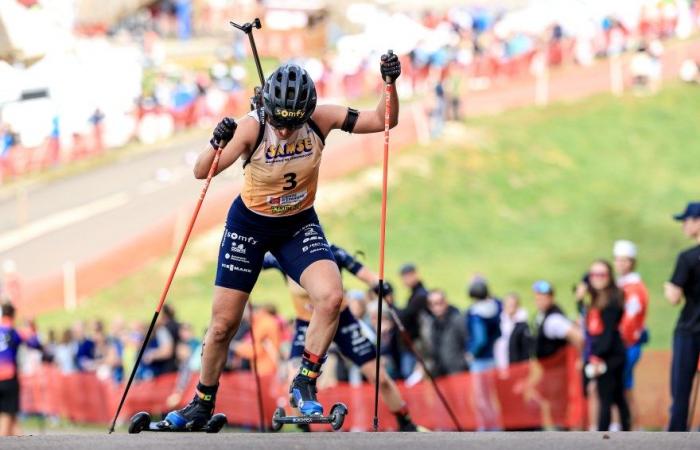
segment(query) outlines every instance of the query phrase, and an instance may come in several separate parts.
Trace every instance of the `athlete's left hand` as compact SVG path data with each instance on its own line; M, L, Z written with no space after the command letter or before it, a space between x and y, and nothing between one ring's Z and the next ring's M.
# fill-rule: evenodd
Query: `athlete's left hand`
M234 119L226 117L220 121L213 132L212 140L211 138L210 142L213 148L223 147L231 140L236 130L237 125Z
M383 290L384 300L388 302L387 296L391 296L393 293L393 289L389 283L385 281L383 284L384 288ZM372 288L374 293L375 293L378 297L380 288L379 283L378 283Z
M398 77L400 76L401 72L401 65L398 56L390 51L390 53L381 55L380 70L383 80L387 81L388 83L393 84Z

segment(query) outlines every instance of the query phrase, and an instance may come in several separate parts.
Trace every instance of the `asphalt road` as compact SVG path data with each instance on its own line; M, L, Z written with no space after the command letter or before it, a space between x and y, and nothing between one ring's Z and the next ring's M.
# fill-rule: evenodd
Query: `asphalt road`
M92 258L177 210L196 201L203 182L194 179L191 170L193 159L207 141L207 133L198 134L182 136L156 150L131 156L81 174L47 183L31 186L23 190L15 188L10 192L5 191L0 199L0 260L11 259L15 261L19 273L27 279L60 271L64 261L78 262ZM230 170L220 174L210 188L210 192L232 188L240 170Z
M223 433L215 435L176 433L143 433L139 435L115 434L48 435L0 438L0 446L3 450L26 449L68 449L72 450L133 449L190 449L205 448L209 450L238 448L253 449L301 449L305 450L322 449L392 449L399 448L403 450L439 448L443 450L473 448L513 450L536 449L540 450L589 449L641 450L646 449L700 449L700 433L672 433L650 432L617 433L571 432L531 432L527 433L317 433L310 434L298 433L265 434L245 433Z

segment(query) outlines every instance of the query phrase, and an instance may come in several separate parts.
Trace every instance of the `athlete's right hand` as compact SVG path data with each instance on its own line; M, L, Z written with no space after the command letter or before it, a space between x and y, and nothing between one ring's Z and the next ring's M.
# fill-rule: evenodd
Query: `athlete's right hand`
M225 146L232 138L235 132L237 125L234 119L227 117L220 121L216 127L213 132L213 136L210 143L214 149Z

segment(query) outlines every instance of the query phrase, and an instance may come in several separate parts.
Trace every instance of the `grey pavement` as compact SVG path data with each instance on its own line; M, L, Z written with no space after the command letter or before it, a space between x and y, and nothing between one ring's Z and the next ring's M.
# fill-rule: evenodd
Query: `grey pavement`
M61 272L64 261L78 263L103 255L115 246L181 209L188 217L204 183L192 177L193 158L203 149L209 139L209 131L202 131L183 135L163 144L159 148L125 157L107 165L76 175L28 187L24 192L16 191L14 196L5 189L0 196L0 265L6 259L14 260L20 275L27 279ZM232 198L242 173L239 163L217 176L210 186L208 195L219 191L232 190ZM328 139L329 146L350 136L334 132Z
M493 433L292 433L270 434L240 433L200 434L159 432L130 435L123 433L112 434L46 435L5 438L0 438L0 446L3 450L26 449L55 449L88 450L118 449L122 450L147 448L168 450L205 448L211 450L235 448L277 450L290 448L307 450L320 449L392 449L399 448L403 450L440 448L441 450L475 448L514 450L538 449L545 450L578 449L695 449L700 448L700 433L632 432L628 433L565 432Z
M5 259L15 260L20 275L29 278L59 272L64 261L80 262L97 256L181 208L194 203L198 197L203 182L194 179L191 170L192 160L208 140L207 132L182 137L155 150L134 155L81 174L29 187L25 193L0 198L0 262ZM211 184L210 193L232 188L241 171L226 171Z

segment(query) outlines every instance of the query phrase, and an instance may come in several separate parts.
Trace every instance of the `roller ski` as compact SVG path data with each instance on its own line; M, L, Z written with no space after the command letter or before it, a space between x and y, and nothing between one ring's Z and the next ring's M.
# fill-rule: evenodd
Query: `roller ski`
M275 410L272 421L272 431L278 431L286 424L304 425L319 424L330 424L334 431L342 428L348 409L343 403L337 403L332 406L329 415L323 415L323 407L316 398L316 379L320 373L321 363L311 363L307 360L303 360L301 371L294 379L290 388L290 405L299 410L300 416L286 416L284 408L280 407Z
M150 415L145 412L138 413L131 418L128 432L133 435L142 431L181 432L196 432L217 433L228 423L225 414L216 414L212 415L214 407L213 395L208 395L197 392L191 402L186 406L180 410L170 411L162 421L151 421Z

